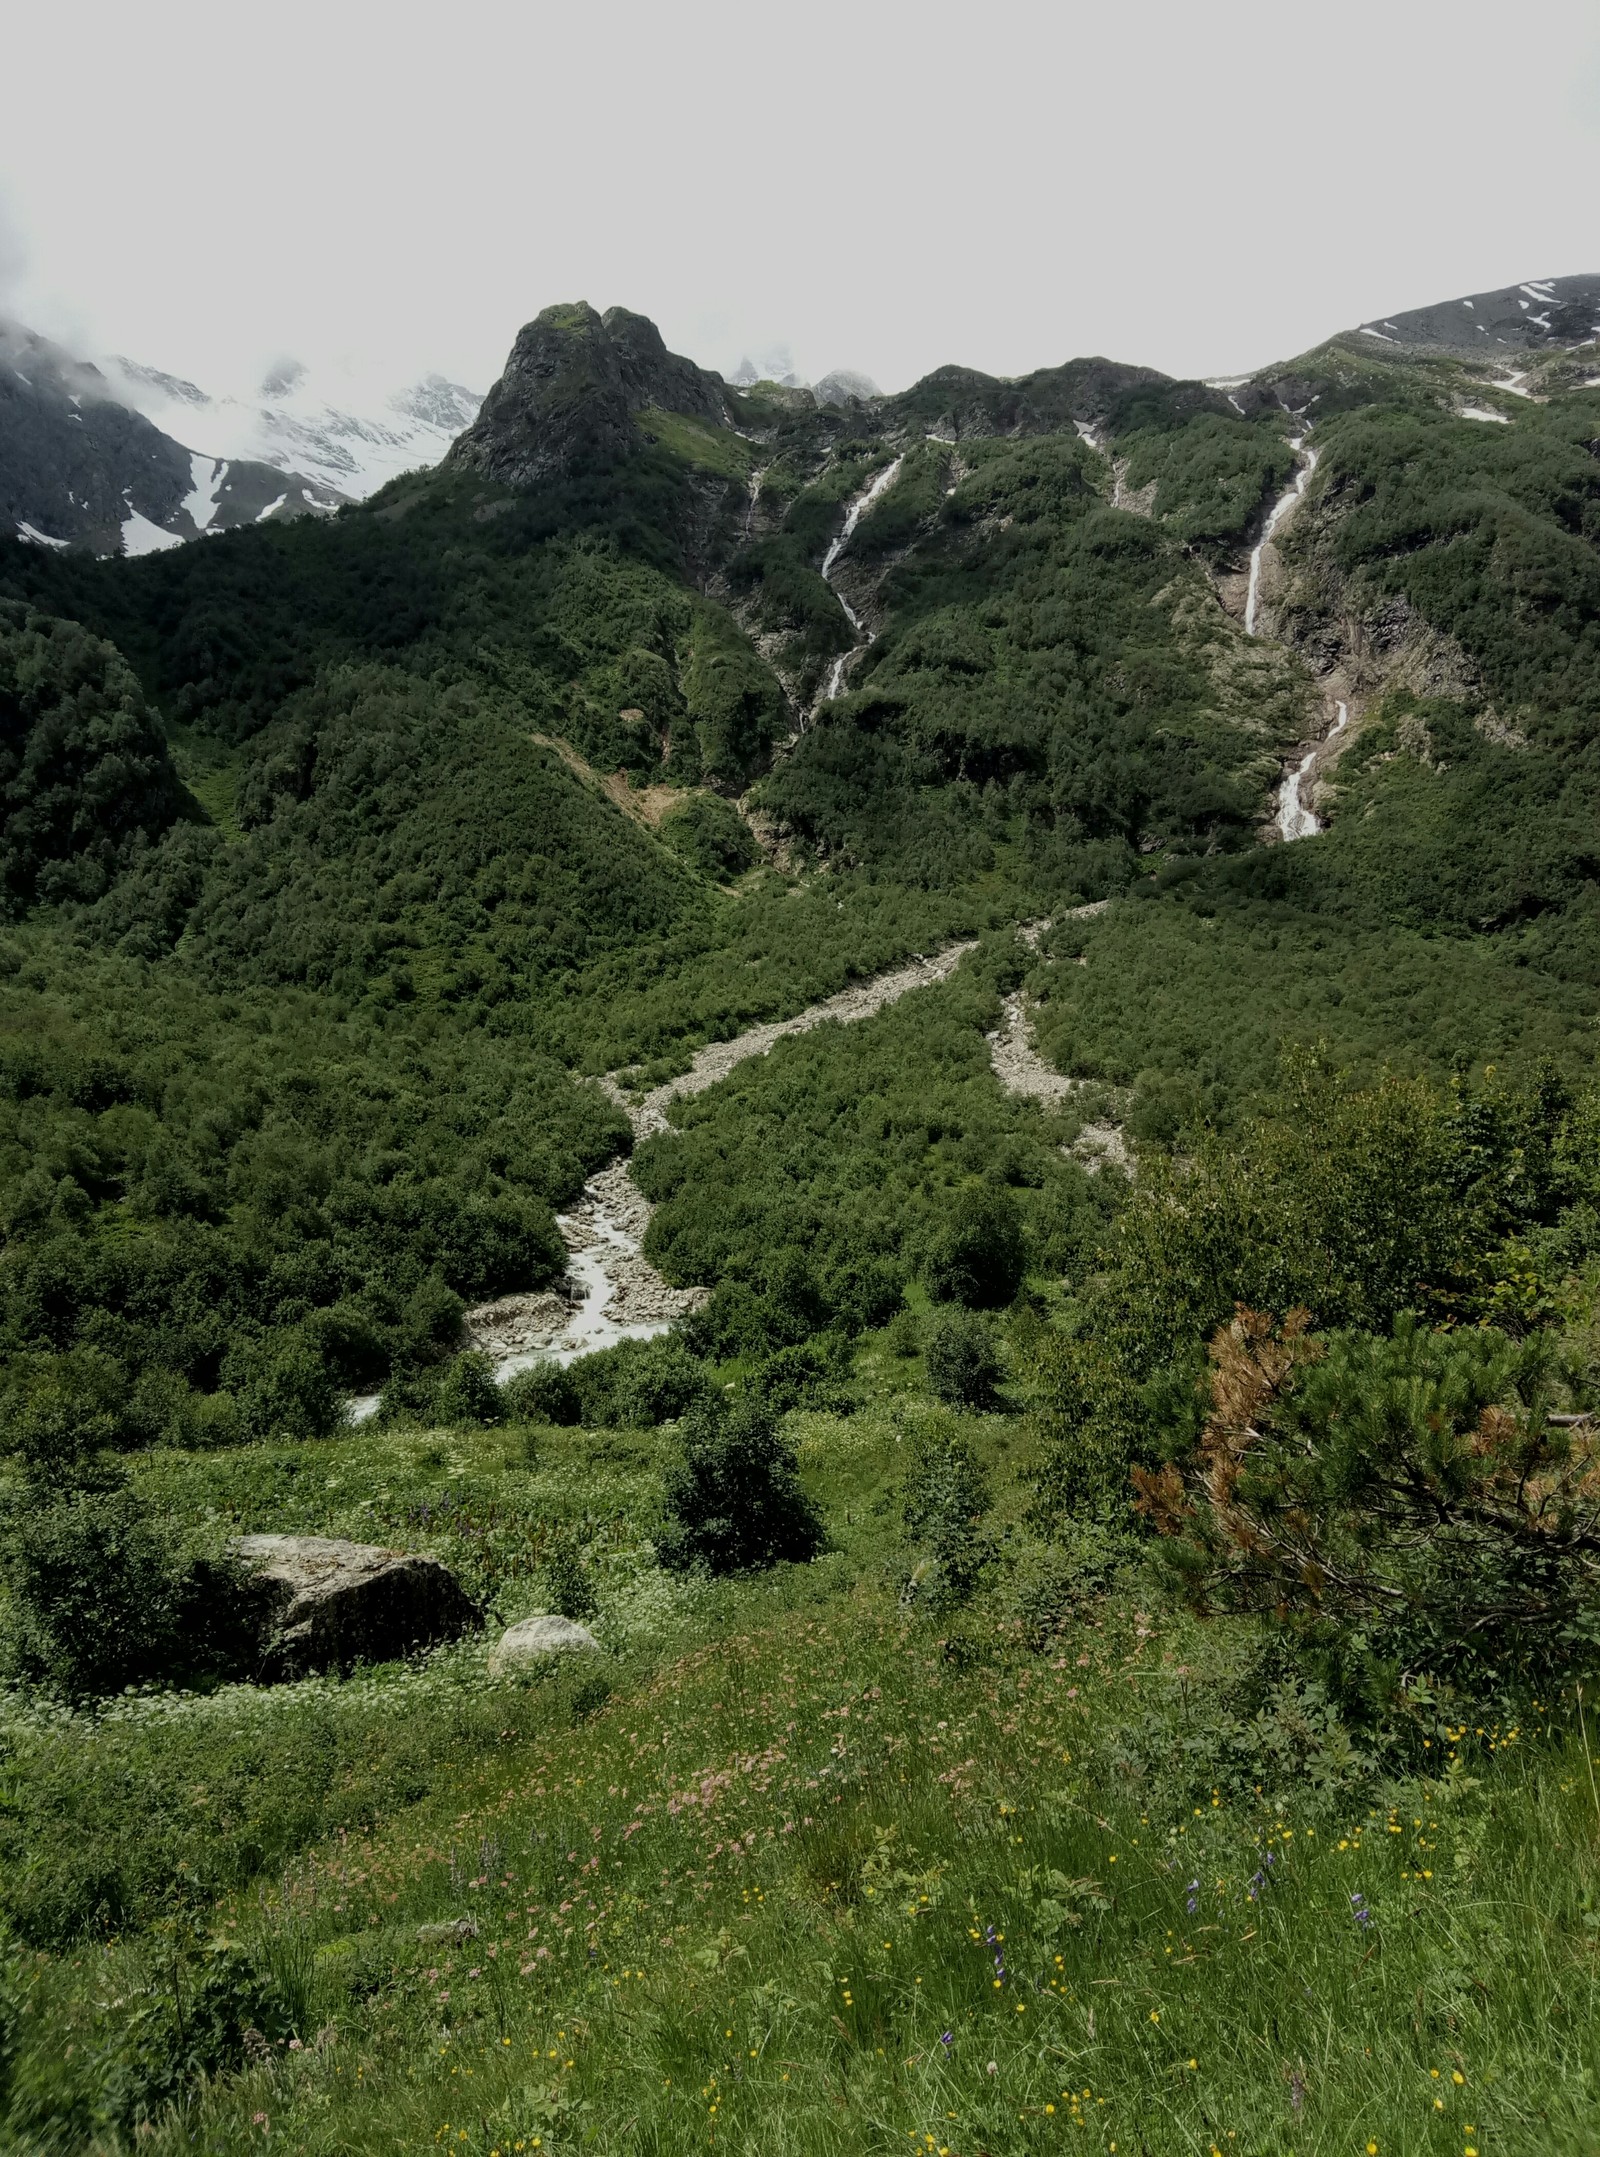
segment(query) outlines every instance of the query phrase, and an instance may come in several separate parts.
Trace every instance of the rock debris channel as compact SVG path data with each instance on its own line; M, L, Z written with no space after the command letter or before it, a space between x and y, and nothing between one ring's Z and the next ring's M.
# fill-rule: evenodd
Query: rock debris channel
M706 1300L707 1290L671 1287L644 1254L643 1243L652 1208L632 1180L627 1159L617 1159L589 1180L572 1211L556 1217L570 1256L569 1274L553 1289L509 1295L467 1313L469 1343L492 1358L499 1380L541 1361L567 1363L622 1340L657 1337ZM759 1024L736 1037L700 1048L686 1071L641 1095L630 1093L613 1073L599 1083L628 1116L636 1142L670 1129L668 1110L673 1100L707 1091L751 1057L765 1055L781 1040L828 1023L851 1023L871 1017L913 991L945 981L977 944L967 939L845 989L787 1019ZM1033 1046L1021 993L1006 998L1004 1028L989 1039L993 1069L1007 1091L1053 1101L1068 1097L1082 1085L1047 1066ZM1111 1124L1086 1126L1071 1150L1089 1166L1129 1166L1120 1131ZM352 1403L351 1420L362 1421L377 1410L376 1395ZM1023 941L1035 948L1048 922L1021 925ZM1071 916L1095 916L1110 902L1102 901L1070 910Z

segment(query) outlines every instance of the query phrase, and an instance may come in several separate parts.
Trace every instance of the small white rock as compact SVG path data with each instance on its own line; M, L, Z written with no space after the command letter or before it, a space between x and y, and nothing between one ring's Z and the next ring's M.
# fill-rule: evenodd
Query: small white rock
M538 1614L524 1619L507 1630L492 1652L489 1661L490 1674L498 1674L510 1666L562 1654L578 1652L598 1652L599 1644L586 1626L557 1614Z

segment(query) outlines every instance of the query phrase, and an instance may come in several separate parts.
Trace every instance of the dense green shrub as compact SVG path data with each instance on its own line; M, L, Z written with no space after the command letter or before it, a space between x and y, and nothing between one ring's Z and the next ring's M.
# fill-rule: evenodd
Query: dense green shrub
M839 1332L825 1332L806 1342L776 1352L762 1360L750 1377L749 1390L778 1414L799 1408L849 1414L854 1402L848 1384L853 1356L850 1340Z
M491 1359L479 1351L461 1351L445 1363L417 1371L397 1373L386 1382L380 1396L380 1419L387 1423L483 1426L500 1422L508 1404L494 1378Z
M902 1496L902 1521L908 1540L924 1553L913 1577L913 1600L931 1610L948 1609L969 1599L993 1553L985 1524L991 1501L989 1482L970 1445L960 1431L941 1423L916 1432Z
M980 1410L991 1405L1001 1376L1001 1363L991 1325L978 1313L957 1305L937 1310L928 1324L924 1349L928 1385L935 1398L951 1406Z
M582 1621L592 1617L599 1606L591 1573L584 1563L582 1548L571 1528L563 1525L552 1530L545 1547L542 1564L550 1610L568 1619Z
M803 1562L815 1554L824 1539L820 1518L800 1482L795 1449L771 1407L748 1393L729 1402L714 1394L698 1402L683 1421L681 1458L668 1472L664 1484L665 1522L659 1545L662 1562L675 1571L701 1566L718 1575L787 1560Z
M179 1681L234 1674L253 1667L258 1635L248 1583L233 1565L185 1555L164 1525L129 1488L110 1478L54 1485L31 1481L9 1503L0 1552L11 1607L7 1651L14 1671L33 1682L70 1697L98 1697L150 1680Z
M683 1415L708 1390L709 1380L702 1362L677 1337L666 1335L648 1339L625 1339L609 1349L579 1358L568 1368L581 1405L581 1420L586 1423L650 1428Z
M504 1414L512 1420L566 1426L576 1425L582 1418L582 1403L577 1385L566 1368L552 1360L542 1360L502 1381L500 1391Z
M169 2107L193 2096L206 2081L234 2072L299 2035L291 2006L269 1973L235 1945L215 1941L175 1955L117 2031L103 2061L99 2108L109 2123L135 2136L148 2132Z
M667 813L659 826L663 839L708 876L720 880L732 879L753 866L760 858L760 849L748 826L731 805L715 796L698 793Z
M184 815L198 815L177 779L159 726L130 667L114 647L80 627L0 598L0 909L18 913L33 901L96 900L143 846Z
M1520 1346L1492 1329L1431 1330L1402 1314L1388 1337L1311 1334L1303 1310L1278 1324L1244 1308L1211 1344L1211 1411L1193 1463L1134 1470L1140 1505L1164 1535L1162 1550L1196 1602L1269 1615L1292 1632L1337 1697L1379 1719L1428 1707L1444 1691L1473 1701L1500 1687L1546 1690L1600 1657L1600 1534L1595 1448L1584 1417L1551 1420L1552 1370L1543 1343Z
M922 1270L931 1295L942 1301L956 1301L975 1308L991 1308L1011 1303L1021 1286L1026 1263L1022 1218L1016 1202L1007 1190L983 1184L962 1190L932 1226L925 1245Z

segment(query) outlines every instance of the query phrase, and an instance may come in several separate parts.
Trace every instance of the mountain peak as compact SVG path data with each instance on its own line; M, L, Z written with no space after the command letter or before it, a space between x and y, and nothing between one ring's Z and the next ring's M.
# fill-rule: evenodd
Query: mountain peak
M601 315L585 301L548 306L518 333L503 374L488 393L477 419L454 446L447 461L511 485L525 486L563 473L587 458L609 459L625 452L635 440L634 415L651 408L722 422L728 414L723 378L668 350L656 325L646 317L616 306Z

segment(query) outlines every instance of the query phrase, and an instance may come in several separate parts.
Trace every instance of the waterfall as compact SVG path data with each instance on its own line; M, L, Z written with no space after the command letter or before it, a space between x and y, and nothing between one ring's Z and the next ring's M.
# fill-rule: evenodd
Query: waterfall
M835 594L857 638L856 643L832 662L820 702L831 700L842 694L845 677L851 662L872 640L863 633L864 625L861 617L833 583L833 572L861 517L892 485L903 463L903 456L896 456L848 505L843 526L826 550L820 574Z
M1280 785L1276 823L1281 839L1287 842L1317 834L1321 827L1315 813L1301 801L1302 783L1309 778L1319 756L1327 746L1348 724L1349 713L1348 704L1342 701L1337 704L1337 718L1328 735L1311 747L1297 766L1286 774Z
M1251 554L1244 626L1247 634L1254 636L1259 605L1259 591L1263 549L1272 539L1280 524L1304 493L1318 459L1317 449L1306 450L1293 482L1273 506L1261 537ZM1291 438L1291 448L1298 456L1305 442L1304 434Z

